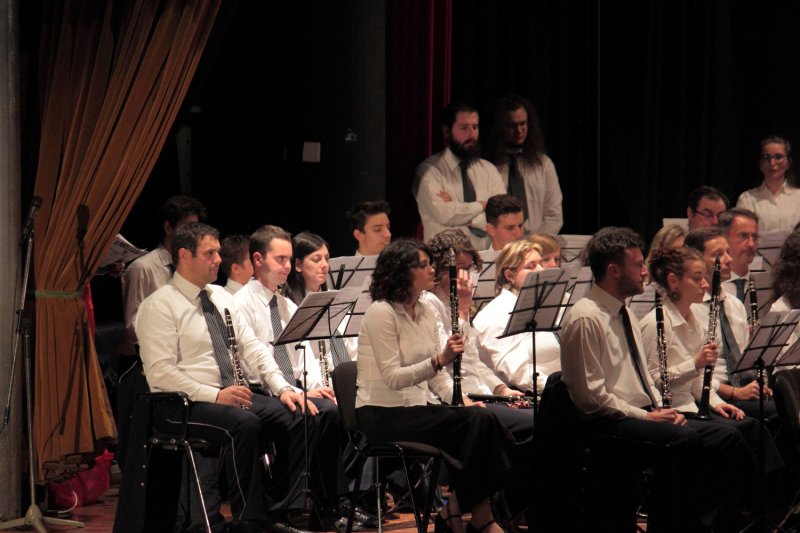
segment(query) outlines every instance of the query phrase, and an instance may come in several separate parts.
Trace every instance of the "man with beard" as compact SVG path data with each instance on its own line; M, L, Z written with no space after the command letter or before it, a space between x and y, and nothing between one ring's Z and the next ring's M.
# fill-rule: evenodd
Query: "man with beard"
M554 164L546 154L544 148L544 141L537 114L533 105L528 99L517 95L509 95L502 99L497 106L492 132L492 141L491 160L497 167L510 194L519 199L523 206L526 233L543 233L553 235L557 234L563 225L562 202L562 194Z
M669 531L696 531L702 514L717 502L720 486L735 486L732 474L729 478L723 465L741 464L747 456L745 441L736 429L689 421L678 411L661 407L662 399L649 374L640 331L632 314L625 305L625 298L642 293L646 272L642 251L644 244L641 237L628 228L607 227L598 231L587 245L586 258L596 281L587 295L576 303L562 324L562 379L589 432L614 438L616 447L629 458L654 466L652 506L649 511L648 530ZM632 510L624 510L626 489L596 495L607 501L604 507L623 511L622 516L633 516ZM600 520L598 529L602 531L619 530Z
M428 158L417 167L414 193L424 230L424 237L426 241L445 229L459 229L469 237L475 249L481 250L487 248L490 242L485 230L486 226L485 209L488 197L506 192L497 169L489 162L480 158L479 133L479 116L476 108L466 103L451 103L442 112L442 128L447 146L445 150Z
M735 285L735 294L740 301L744 302L749 280L750 266L756 254L760 237L759 233L758 216L753 212L747 209L737 207L720 214L718 225L727 239L730 249L731 261L731 277L728 283Z

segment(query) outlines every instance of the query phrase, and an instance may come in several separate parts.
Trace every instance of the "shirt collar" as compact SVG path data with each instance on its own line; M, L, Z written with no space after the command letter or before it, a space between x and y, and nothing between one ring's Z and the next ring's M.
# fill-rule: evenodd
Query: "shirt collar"
M199 287L187 280L177 272L175 272L171 281L174 287L190 301L195 302L199 297L199 295L202 290L207 290L210 297L211 293L207 286Z
M621 301L606 291L596 284L594 284L590 290L590 294L592 298L605 308L613 315L619 314L621 308L625 306L624 302Z
M669 320L673 327L678 327L688 323L688 321L682 316L680 312L676 306L668 297L664 299L663 307L666 317L669 317ZM690 311L690 317L693 315Z
M449 147L445 147L443 158L447 166L450 171L454 172L459 169L459 165L461 161L450 149Z
M170 252L164 247L163 243L160 243L156 249L156 253L158 258L163 266L169 267L173 265L172 257Z

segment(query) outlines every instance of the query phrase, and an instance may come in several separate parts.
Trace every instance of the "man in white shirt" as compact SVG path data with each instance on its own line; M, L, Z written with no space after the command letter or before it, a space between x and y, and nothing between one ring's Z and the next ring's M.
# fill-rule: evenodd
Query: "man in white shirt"
M340 419L331 388L323 386L319 363L307 342L302 343L305 349L295 349L295 342L277 346L272 345L297 309L296 305L279 293L278 288L285 283L291 267L292 253L291 235L280 227L265 225L254 232L249 239L249 251L254 270L254 276L234 297L243 319L252 329L256 337L267 346L268 358L278 366L285 381L295 386L299 395L304 384L308 393L308 404L319 411L319 416L313 417L309 426L309 439L308 446L314 472L319 472L321 476L312 476L316 496L332 509L335 505L338 461L339 457ZM293 464L303 460L303 429L302 425L289 428L290 435L277 441L278 458L288 456ZM252 368L247 368L250 379L257 377ZM301 489L302 485L296 483L291 489ZM288 497L289 502L299 501L292 497Z
M759 235L758 216L752 211L737 207L722 213L719 217L718 225L728 242L731 259L731 279L725 283L731 283L735 288L735 296L744 303L749 281L750 266L756 255L760 236Z
M724 400L742 409L749 416L759 419L759 386L752 373L743 373L731 374L731 365L737 364L749 341L749 333L747 321L747 313L743 303L721 290L717 333L720 354L714 369L714 378L719 381L718 395ZM711 287L714 265L718 255L720 259L720 278L723 283L731 278L731 260L729 243L719 227L707 227L690 231L685 238L685 246L697 249L703 254L706 265L706 280ZM709 303L712 296L707 292L704 303L691 305L693 310L702 324L709 324ZM769 418L776 414L775 402L765 402L765 416ZM764 390L767 397L772 397L772 390L765 385Z
M717 224L719 215L730 208L730 202L726 195L716 188L709 186L700 186L691 192L688 198L687 214L688 224L690 230L702 227L714 226Z
M388 202L384 201L367 201L357 205L348 213L354 237L359 244L355 256L377 256L391 240L391 236L389 216L391 212Z
M489 162L480 158L479 131L479 116L476 108L466 103L451 103L442 112L443 133L447 144L445 150L428 158L417 167L414 191L426 241L445 229L459 229L468 236L476 249L485 249L490 243L485 231L486 222L484 211L488 198L496 194L504 194L506 189L496 168Z
M490 159L498 168L508 192L519 199L523 206L526 233L542 233L554 235L559 232L563 224L562 195L555 167L551 159L545 153L543 136L536 111L532 103L527 99L518 95L509 95L500 100L496 110L493 127L493 152Z
M742 435L735 429L687 421L683 415L672 409L661 408L661 397L648 372L640 331L634 317L624 304L625 298L642 293L646 272L642 253L643 239L629 229L609 227L599 230L587 245L586 258L596 281L587 296L578 301L566 316L562 329L562 379L590 432L622 439L640 459L655 466L654 491L647 528L686 532L697 525L699 515L714 497L714 484L726 476L716 473L730 461L738 461L748 453ZM611 504L616 503L621 493L608 495Z
M117 392L117 416L119 439L117 458L123 469L127 450L128 426L132 408L136 397L147 389L138 355L138 344L134 324L139 305L145 298L170 281L175 267L172 257L172 239L176 230L185 224L204 220L206 216L206 208L197 200L187 196L179 195L168 198L160 207L159 214L163 235L158 247L133 261L125 270L121 279L124 305L124 318L125 332L117 349L119 382Z
M220 253L222 260L220 268L227 279L225 288L229 293L233 295L247 283L251 278L253 274L253 268L249 253L249 238L242 235L231 235L226 237L222 240Z
M172 280L144 300L139 308L135 324L142 360L150 389L155 392L184 392L190 401L187 433L223 447L230 486L231 510L235 523L240 523L243 531L263 531L267 517L264 504L259 460L263 435L278 440L288 428L301 424L302 397L283 378L263 343L257 339L242 317L231 296L222 288L212 284L217 277L220 262L218 232L203 223L191 223L179 227L174 234L172 259L177 268ZM222 318L230 314L240 357L275 397L255 394L246 386L235 382L235 366L232 361L227 328ZM125 474L123 495L142 494L137 484L146 479L146 459L143 446L140 442L130 450L137 455L128 458L132 466ZM132 434L141 441L147 433L147 427L132 427ZM153 420L168 419L177 413L156 412ZM316 407L309 404L309 413L316 414ZM142 422L134 417L134 425Z
M487 223L486 230L491 239L491 247L486 251L500 252L507 243L521 239L524 235L524 221L522 205L518 199L508 194L501 194L490 197L487 202L485 213Z

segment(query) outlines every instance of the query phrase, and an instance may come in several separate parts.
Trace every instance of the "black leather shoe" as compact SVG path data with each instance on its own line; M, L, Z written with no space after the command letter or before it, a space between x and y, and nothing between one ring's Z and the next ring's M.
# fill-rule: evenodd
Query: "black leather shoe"
M276 523L268 524L263 531L265 533L310 533L304 530L296 528L288 524L280 522L274 522Z

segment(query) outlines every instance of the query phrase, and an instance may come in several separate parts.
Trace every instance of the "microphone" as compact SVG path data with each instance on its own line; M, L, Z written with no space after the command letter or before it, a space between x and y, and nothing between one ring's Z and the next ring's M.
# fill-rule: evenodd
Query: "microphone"
M42 198L38 196L34 196L31 201L26 219L24 224L20 241L20 246L23 246L30 237L34 229L34 222L36 214L42 203Z

